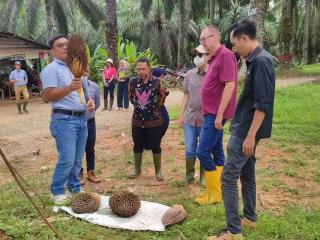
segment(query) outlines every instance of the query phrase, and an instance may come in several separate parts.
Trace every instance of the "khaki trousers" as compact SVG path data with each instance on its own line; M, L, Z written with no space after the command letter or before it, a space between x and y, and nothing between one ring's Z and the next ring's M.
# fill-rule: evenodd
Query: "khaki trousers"
M24 100L23 102L28 102L29 98L29 94L26 86L21 86L23 87L15 87L16 102L17 104L22 102L20 100L21 94L22 92Z

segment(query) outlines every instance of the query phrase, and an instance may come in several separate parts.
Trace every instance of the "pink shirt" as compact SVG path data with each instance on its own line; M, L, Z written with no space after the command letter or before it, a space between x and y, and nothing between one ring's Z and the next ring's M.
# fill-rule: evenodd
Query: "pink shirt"
M203 115L210 114L216 115L219 107L226 82L234 81L235 87L233 94L229 103L223 115L223 119L229 119L233 117L235 112L236 105L237 83L237 66L236 59L233 52L227 48L222 44L215 53L209 62L209 66L204 80L202 84L202 99Z
M105 81L109 81L112 77L116 75L116 68L112 67L109 68L105 67L103 71Z

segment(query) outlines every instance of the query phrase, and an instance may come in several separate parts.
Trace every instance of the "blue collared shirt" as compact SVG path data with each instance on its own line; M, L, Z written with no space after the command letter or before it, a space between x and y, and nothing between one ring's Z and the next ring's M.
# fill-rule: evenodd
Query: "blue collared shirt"
M54 61L46 66L43 70L40 75L41 80L43 84L43 89L50 88L50 87L55 88L62 88L67 86L71 84L71 82L74 77L66 63L58 59L54 59ZM86 111L86 103L82 104L80 101L79 94L78 96L77 91L74 91L57 101L52 101L52 109L62 109L78 111ZM88 84L86 79L83 79L83 89L87 99L88 93Z
M16 69L12 71L11 72L9 78L11 80L20 80L13 85L16 87L21 87L26 86L28 80L27 75L25 71L21 69L17 70Z
M91 119L95 117L95 111L99 108L100 104L100 98L99 89L98 85L94 82L90 80L87 80L88 84L89 96L94 102L95 106L95 110L91 112L88 112L87 110L86 115L87 119ZM85 77L82 78L85 79Z

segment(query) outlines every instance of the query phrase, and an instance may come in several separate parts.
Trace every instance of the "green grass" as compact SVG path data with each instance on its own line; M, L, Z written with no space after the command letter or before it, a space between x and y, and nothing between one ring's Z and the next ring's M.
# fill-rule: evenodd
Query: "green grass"
M49 200L49 195L45 194L44 199L48 206L44 210L45 216L52 218L54 216L53 224L64 237L71 240L76 239L110 239L114 240L137 239L157 239L161 240L184 239L206 239L208 235L218 234L225 226L224 208L221 205L216 207L208 206L197 206L190 200L183 199L182 195L174 196L169 199L164 196L159 196L158 201L168 205L172 205L178 203L183 205L186 209L188 213L188 218L181 224L173 226L164 232L159 233L153 232L137 232L112 229L98 226L71 217L67 214L62 212L56 213L51 212L52 206ZM290 206L280 216L265 212L259 213L259 220L256 229L244 232L246 239L281 239L285 240L300 239L317 239L320 233L320 210L302 209L295 206ZM1 187L0 204L0 229L6 230L6 234L11 236L18 240L34 240L39 239L44 240L55 239L53 235L43 223L17 186L16 184L12 183ZM38 189L38 191L45 193L48 182L46 175L41 175L36 181L32 180L32 185ZM181 188L184 186L177 182L172 182L173 188Z
M302 75L320 75L320 63L316 63L318 64L303 65L299 65L293 68L295 69L292 69Z
M311 144L320 143L320 105L318 104L320 100L320 84L307 84L299 86L291 86L279 89L276 90L273 126L273 139L290 143L302 144Z

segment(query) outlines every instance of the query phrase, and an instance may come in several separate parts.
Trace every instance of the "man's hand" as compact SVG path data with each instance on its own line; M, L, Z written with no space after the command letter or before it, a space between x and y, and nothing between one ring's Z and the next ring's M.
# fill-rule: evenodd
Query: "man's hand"
M87 108L88 112L90 112L94 111L95 107L95 104L92 98L90 98L87 103Z
M184 126L184 118L182 117L180 117L178 121L179 122L179 126L182 127Z
M254 154L255 141L255 137L254 136L250 136L248 135L244 141L243 143L242 150L243 154L247 157L248 157L248 158L253 156Z
M73 91L81 88L82 86L82 82L80 78L74 78L71 83L70 86L70 87L72 90Z
M216 129L221 130L223 130L223 127L222 122L223 118L222 114L219 114L219 112L216 116L215 122L214 124Z

